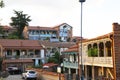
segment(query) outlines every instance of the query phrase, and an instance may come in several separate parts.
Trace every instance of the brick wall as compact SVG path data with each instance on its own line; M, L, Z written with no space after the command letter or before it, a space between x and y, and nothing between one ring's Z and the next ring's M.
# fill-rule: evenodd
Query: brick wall
M120 80L120 25L117 23L113 23L113 62L114 66L113 64L114 68L114 72L115 80Z

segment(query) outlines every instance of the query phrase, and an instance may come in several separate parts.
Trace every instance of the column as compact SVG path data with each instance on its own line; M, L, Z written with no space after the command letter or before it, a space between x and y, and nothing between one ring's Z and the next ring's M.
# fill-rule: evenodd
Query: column
M85 65L85 80L87 80L87 65Z
M78 71L80 70L76 69L76 79L74 80L79 80L79 76Z
M37 59L35 59L35 66L39 66L39 60Z
M98 58L100 56L99 49L99 43L97 43L98 53Z
M107 55L107 52L105 42L103 42L104 46L104 57L108 56Z
M94 66L92 66L92 80L96 80L95 79L94 73L95 75L94 70Z
M40 55L42 59L42 63L45 63L45 53L44 49L41 49L41 51Z
M68 80L72 80L72 78L71 75L72 77L71 73L71 69L69 67L68 74Z

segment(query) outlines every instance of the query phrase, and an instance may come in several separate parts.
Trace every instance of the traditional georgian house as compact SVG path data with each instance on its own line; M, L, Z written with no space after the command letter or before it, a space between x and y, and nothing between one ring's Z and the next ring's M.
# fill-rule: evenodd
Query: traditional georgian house
M3 63L3 67L4 69L10 66L15 66L20 67L20 66L24 67L35 66L39 66L41 62L44 63L45 61L45 53L44 49L40 44L38 40L18 40L4 39L0 39L0 56L4 58Z
M61 53L65 55L66 55L64 60L63 63L63 67L65 68L65 72L63 73L68 73L68 77L70 77L66 80L72 80L77 79L79 80L78 76L79 77L81 77L81 62L82 62L84 73L84 80L119 80L120 78L120 24L116 23L113 23L113 32L100 36L99 36L95 38L89 39L82 41L82 57L81 54L81 43L78 44L78 48L77 45L75 49L75 47L72 47L67 50ZM78 56L79 55L81 56ZM74 78L75 77L77 78Z
M50 42L57 42L62 41L67 42L71 40L72 36L72 27L66 23L62 23L62 24L52 27L48 27L34 26L26 26L24 29L23 33L25 38L31 40L50 40Z

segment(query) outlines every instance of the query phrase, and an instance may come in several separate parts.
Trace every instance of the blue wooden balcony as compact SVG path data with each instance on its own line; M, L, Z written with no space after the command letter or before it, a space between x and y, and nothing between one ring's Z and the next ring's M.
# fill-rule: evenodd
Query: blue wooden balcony
M63 61L63 67L70 68L78 69L78 62L73 62L67 61Z

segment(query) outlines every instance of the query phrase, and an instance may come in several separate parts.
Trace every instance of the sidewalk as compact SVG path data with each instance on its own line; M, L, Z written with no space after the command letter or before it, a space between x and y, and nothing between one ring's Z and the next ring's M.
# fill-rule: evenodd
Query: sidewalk
M43 76L44 80L59 80L59 74L58 73L45 71L41 69L37 69L31 68L36 71L42 76ZM64 77L62 73L61 76L61 80L64 80Z
M45 80L58 80L60 78L57 76L55 76L44 74L41 75L43 76Z
M59 80L59 75L57 73L47 72L46 71L41 73L40 73L44 78L46 80ZM61 80L64 80L63 76L61 74Z

